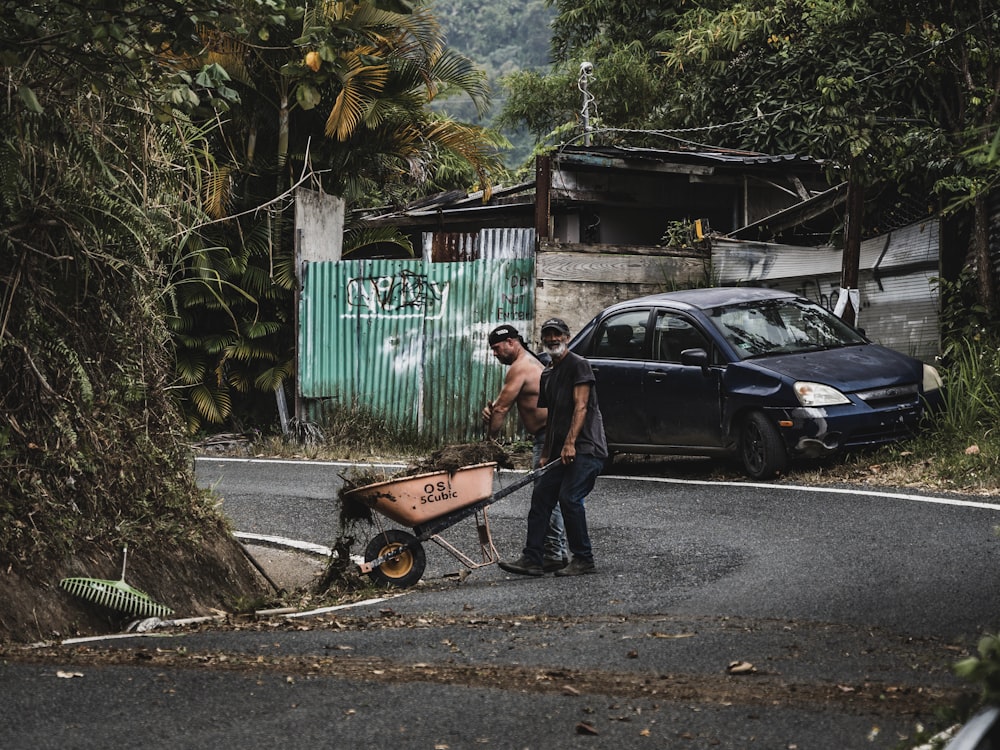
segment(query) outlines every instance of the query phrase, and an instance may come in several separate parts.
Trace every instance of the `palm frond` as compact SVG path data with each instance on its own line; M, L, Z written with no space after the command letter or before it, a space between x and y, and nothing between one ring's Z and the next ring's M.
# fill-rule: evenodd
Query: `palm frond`
M232 179L233 168L229 164L218 167L207 174L203 184L203 193L204 209L208 215L214 218L221 218L227 215L232 198Z
M231 415L232 403L228 391L224 389L209 388L204 382L193 388L190 393L190 399L197 412L204 421L214 424L221 424Z
M273 351L265 344L259 344L251 342L246 339L241 339L226 349L227 359L231 359L241 363L264 362L274 362L277 358Z
M258 374L254 381L254 386L261 391L274 391L286 381L294 377L295 369L295 363L294 359L288 359L281 363L265 370Z
M482 116L487 113L491 104L491 96L487 74L482 70L477 68L469 58L451 48L447 48L435 60L429 71L429 78L433 85L428 88L433 92L429 98L434 98L439 90L455 88L467 94L475 104L477 115Z
M336 99L327 119L325 130L327 137L346 141L364 118L372 100L382 91L389 78L391 70L385 63L366 64L361 55L351 52L348 61L348 71L343 78L343 87Z
M414 252L412 243L408 236L404 235L396 227L355 227L345 229L342 252L344 256L354 253L372 245L381 244L389 244L394 245L402 249L412 256Z
M485 129L476 126L459 123L449 119L441 119L433 124L423 133L428 140L463 157L476 172L487 200L491 192L493 175L503 172L503 162L499 151L490 145L490 140Z
M215 30L210 31L204 27L199 30L199 35L205 45L207 59L209 63L218 63L224 68L232 80L237 81L249 87L254 85L253 79L246 63L246 59L250 48L245 42L231 35Z
M395 54L408 55L417 50L425 57L429 58L439 53L443 46L443 40L440 25L429 7L421 6L408 15L380 9L370 2L360 2L355 5L354 12L344 19L349 27L387 49L392 49ZM338 6L343 3L331 3Z

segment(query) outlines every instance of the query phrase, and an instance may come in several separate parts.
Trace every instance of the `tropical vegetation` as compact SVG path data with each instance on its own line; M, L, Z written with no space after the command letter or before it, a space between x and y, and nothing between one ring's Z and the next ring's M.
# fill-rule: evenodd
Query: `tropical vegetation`
M401 2L286 3L281 0L174 2L0 3L0 58L8 85L0 147L0 482L0 562L9 572L30 573L36 563L142 539L193 545L225 526L194 483L187 439L192 427L233 415L234 400L256 388L273 393L292 373L294 265L290 206L298 186L335 194L361 205L406 198L419 190L476 182L487 189L502 168L495 135L430 111L426 104L444 91L461 91L484 109L490 100L481 74L468 59L447 49L432 13ZM190 406L186 425L177 404Z
M178 385L190 432L227 426L238 430L275 422L275 395L279 408L290 394L295 365L294 297L297 283L292 216L296 189L308 189L344 198L349 208L402 203L424 193L476 185L486 190L504 174L500 149L505 139L482 127L460 122L429 108L440 97L462 95L481 113L489 107L490 93L483 71L445 44L439 23L427 7L395 3L395 10L373 2L330 2L317 5L291 0L237 28L203 33L203 52L190 60L192 68L216 69L238 98L221 117L211 112L196 120L200 198L210 220L191 227L177 251L169 321L177 346ZM343 253L377 243L390 243L412 252L407 239L391 231L360 230L348 221Z

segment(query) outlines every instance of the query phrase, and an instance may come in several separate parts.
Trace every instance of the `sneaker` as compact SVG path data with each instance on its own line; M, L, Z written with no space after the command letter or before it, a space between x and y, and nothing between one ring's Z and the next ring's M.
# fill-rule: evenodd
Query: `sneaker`
M555 571L555 576L572 576L586 574L596 573L596 566L592 560L584 560L574 557L565 568Z
M569 564L569 560L567 558L555 557L544 557L542 567L544 572L554 572L563 569Z
M516 560L512 561L505 561L501 560L498 564L500 568L508 572L521 575L536 576L542 576L544 573L542 566L523 555Z

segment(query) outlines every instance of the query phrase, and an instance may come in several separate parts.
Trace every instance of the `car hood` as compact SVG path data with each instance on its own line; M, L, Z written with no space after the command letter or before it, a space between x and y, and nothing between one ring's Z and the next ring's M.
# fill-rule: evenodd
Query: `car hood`
M741 365L778 374L792 380L802 380L824 383L845 392L851 392L886 386L917 383L922 383L922 362L896 351L875 344L865 344L812 352L771 356L744 360Z

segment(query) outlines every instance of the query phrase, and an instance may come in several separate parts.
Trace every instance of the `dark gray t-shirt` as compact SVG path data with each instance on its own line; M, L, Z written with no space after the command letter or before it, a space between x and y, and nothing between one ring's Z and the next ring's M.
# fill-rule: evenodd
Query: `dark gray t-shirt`
M548 409L547 430L550 447L548 457L553 460L559 455L570 427L574 408L573 393L575 385L589 383L590 387L586 416L576 443L577 453L605 459L608 455L602 415L598 405L595 376L588 361L573 352L568 352L557 365L547 367L542 373L538 405Z

